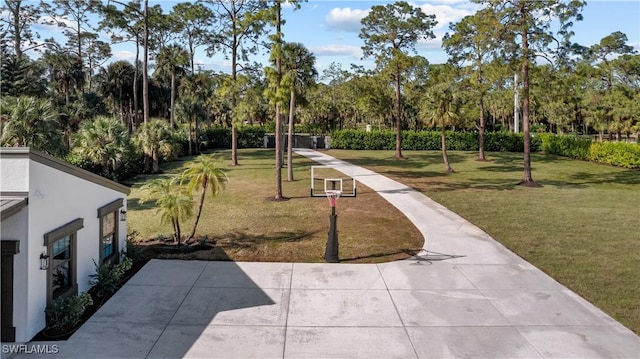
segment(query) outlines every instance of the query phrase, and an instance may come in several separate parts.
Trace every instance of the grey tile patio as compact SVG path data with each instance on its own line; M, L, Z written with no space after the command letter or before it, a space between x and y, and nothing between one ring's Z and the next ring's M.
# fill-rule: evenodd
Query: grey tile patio
M528 327L517 327L524 337L537 348L547 358L561 358L592 359L603 358L636 359L640 358L640 338L627 330L620 331L611 326L526 326Z
M293 263L280 263L236 262L231 265L227 262L209 262L195 283L195 287L216 287L239 288L290 288Z
M365 327L372 326L398 326L402 325L387 290L293 290L291 293L288 321L288 326L361 326Z
M235 288L216 288L194 287L188 295L178 310L170 324L221 325L240 325L285 326L289 296L289 289Z
M374 267L357 264L327 264L305 263L295 263L292 283L292 289L387 289L378 270Z
M237 326L209 326L185 325L170 325L164 332L147 358L212 358L265 358L283 358L285 331L285 327Z
M286 348L284 358L333 358L340 359L345 358L356 359L360 358L364 359L375 358L385 359L400 358L417 358L412 346L405 332L404 328L356 327L289 327L287 331Z
M412 327L407 329L412 342L420 359L429 358L494 359L512 359L521 358L526 359L543 358L536 350L515 328L509 327Z
M206 261L163 260L153 259L132 278L129 280L128 284L135 285L166 285L169 283L173 286L184 286L191 287L204 269L207 264Z
M390 290L390 293L405 326L495 326L508 325L509 323L479 291L475 290Z
M388 289L475 289L474 285L465 276L455 265L441 262L428 263L428 262L400 261L388 263L378 264L378 267L381 272Z

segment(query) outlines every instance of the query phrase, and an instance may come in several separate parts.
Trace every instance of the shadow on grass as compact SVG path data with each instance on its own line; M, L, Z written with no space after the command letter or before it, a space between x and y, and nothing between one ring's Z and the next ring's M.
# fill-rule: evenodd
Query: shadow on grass
M599 173L599 174L583 172L579 172L571 175L571 179L578 181L585 184L605 184L603 183L612 184L610 183L629 185L640 184L640 171L636 170L626 170L624 171L620 171L605 173Z

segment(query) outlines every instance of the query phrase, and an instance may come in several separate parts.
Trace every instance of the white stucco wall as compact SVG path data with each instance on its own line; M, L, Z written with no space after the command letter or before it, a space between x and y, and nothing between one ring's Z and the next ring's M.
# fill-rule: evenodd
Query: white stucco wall
M34 161L30 161L29 170L30 177L29 188L29 202L28 207L30 222L29 221L28 266L27 271L28 275L27 328L26 334L28 341L45 326L46 292L47 288L46 277L47 271L39 269L39 254L48 250L44 244L44 234L79 218L83 218L85 227L77 232L77 281L79 294L89 289L88 276L96 271L92 260L99 261L100 240L99 221L97 209L117 199L122 198L126 210L126 194L119 192L55 169ZM117 217L119 229L119 251L126 247L126 222L121 222Z
M20 211L7 218L4 218L0 224L0 238L3 240L17 240L20 242L19 247L19 253L14 256L14 281L13 304L13 322L16 329L16 338L22 338L26 342L27 334L26 325L19 325L16 323L26 323L27 317L27 308L26 301L23 299L27 297L27 286L19 284L28 282L27 273L28 221L28 207L23 207Z
M3 158L0 162L0 173L2 176L2 181L0 181L0 191L9 192L25 192L28 190L29 166L29 158Z

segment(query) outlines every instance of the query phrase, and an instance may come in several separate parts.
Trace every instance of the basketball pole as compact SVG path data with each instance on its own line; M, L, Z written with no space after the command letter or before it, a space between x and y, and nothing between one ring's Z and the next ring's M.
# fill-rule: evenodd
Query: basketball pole
M337 216L335 206L337 203L334 202L334 204L331 208L331 214L329 217L330 223L327 242L325 252L325 261L328 263L339 263L339 248L337 232ZM332 190L335 190L336 183L332 181Z
M329 230L325 253L325 261L328 263L339 263L339 246L337 232L337 216L336 212L335 207L331 207L331 214L329 217L330 221L330 225Z

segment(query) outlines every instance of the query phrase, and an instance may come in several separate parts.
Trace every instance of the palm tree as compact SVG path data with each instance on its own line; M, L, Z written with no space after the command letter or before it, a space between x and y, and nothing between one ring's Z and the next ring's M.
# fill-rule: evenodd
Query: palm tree
M157 119L153 119L148 122L141 125L138 130L134 139L134 143L140 148L146 157L152 159L152 164L151 173L159 173L159 160L161 152L171 152L171 148L173 145L171 141L172 134L169 125L165 120ZM148 172L148 161L145 160L145 171Z
M292 151L293 145L294 116L296 100L296 94L300 94L307 87L312 85L318 74L314 66L315 60L315 56L306 49L302 43L287 43L283 46L282 63L285 76L290 84L290 97L289 116L287 156L288 181L293 181Z
M102 174L107 177L112 177L125 155L131 148L130 138L125 127L118 119L105 117L98 117L94 120L87 120L82 123L79 130L74 139L74 151L91 162L102 167Z
M185 68L189 62L189 53L183 48L177 44L172 44L161 49L157 57L158 70L160 74L165 74L170 76L171 85L170 110L170 123L173 129L175 124L174 120L176 89L176 78L179 73L183 73Z
M191 193L177 183L176 177L161 179L154 179L140 188L143 193L139 203L143 203L150 200L154 200L157 206L157 213L161 215L161 223L171 223L174 234L174 240L179 247L181 244L181 231L180 222L192 217L193 203Z
M30 97L21 97L13 101L5 101L7 113L0 140L2 146L30 147L54 155L61 155L65 152L65 148L63 138L63 133L60 129L60 124L57 111L54 104L49 100Z
M188 239L192 239L195 235L196 230L202 210L207 190L210 189L210 193L212 198L216 196L225 186L226 182L228 182L228 178L222 169L218 168L213 154L209 155L201 155L193 161L189 163L183 173L181 182L188 181L187 187L190 194L198 186L201 190L201 194L196 217L194 225Z
M453 125L458 118L458 112L460 105L460 100L454 93L452 86L446 83L439 83L431 87L427 92L422 105L421 114L431 126L439 126L441 130L441 144L443 159L445 165L446 171L450 173L455 172L450 165L447 155L446 148L446 126Z
M132 104L135 109L136 107L132 86L135 79L136 73L135 67L127 61L117 61L108 65L106 69L101 68L97 77L98 85L98 91L109 100L111 106L114 112L119 111L123 124L128 122L125 115L127 113L126 109L133 106L126 106ZM134 125L134 117L132 113L130 117L132 123L128 125L133 131Z
M192 122L197 122L197 118L203 115L204 111L202 104L195 96L189 95L183 95L177 103L175 110L177 117L179 121L187 124L188 128L188 143L189 145L188 154L192 155L194 146L193 144L197 139L192 130Z

